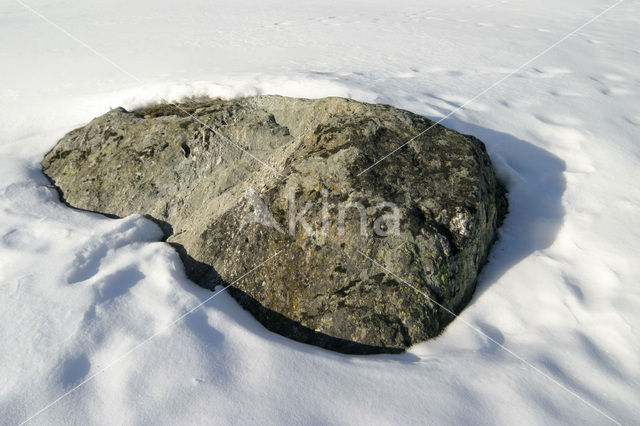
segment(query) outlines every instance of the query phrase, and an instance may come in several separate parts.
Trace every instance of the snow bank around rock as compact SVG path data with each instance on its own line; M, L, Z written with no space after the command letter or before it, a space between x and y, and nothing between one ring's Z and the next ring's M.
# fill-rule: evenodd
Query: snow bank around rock
M172 326L173 322L213 295L187 280L176 252L160 241L160 229L139 215L115 220L65 207L40 171L38 162L64 133L115 106L130 108L191 95L236 96L264 93L311 97L348 96L364 101L389 103L438 120L610 5L604 1L532 2L455 1L442 7L441 2L328 2L301 9L278 1L210 5L189 1L180 5L114 2L92 5L71 2L59 7L35 0L30 5L141 80L132 79L15 2L0 8L4 76L0 83L0 281L0 377L0 418L7 423L162 423L474 423L632 423L640 417L639 269L636 254L640 248L640 173L637 134L640 129L638 23L639 5L628 0L442 123L484 140L509 191L510 211L471 304L440 338L415 346L407 354L364 357L344 356L290 341L265 330L223 292Z

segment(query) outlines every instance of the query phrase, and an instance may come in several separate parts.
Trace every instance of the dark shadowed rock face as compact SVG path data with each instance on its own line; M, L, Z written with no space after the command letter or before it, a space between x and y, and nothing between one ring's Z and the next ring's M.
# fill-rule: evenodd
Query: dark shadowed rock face
M228 101L209 100L186 102L179 107L162 105L131 112L118 108L67 134L43 160L43 169L59 189L66 202L75 207L120 216L142 213L159 223L183 259L189 277L206 288L232 283L229 292L268 329L292 338L347 353L395 352L436 335L454 318L447 310L458 313L471 298L479 270L486 260L507 203L482 142L437 125L364 174L357 174L434 123L414 114L388 106L367 104L339 98L308 100L266 95ZM251 269L276 253L280 253L257 270Z

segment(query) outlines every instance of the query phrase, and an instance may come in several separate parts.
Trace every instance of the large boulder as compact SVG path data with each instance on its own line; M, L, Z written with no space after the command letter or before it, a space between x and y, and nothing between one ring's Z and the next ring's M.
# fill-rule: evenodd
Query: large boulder
M64 136L42 162L43 169L60 191L62 199L74 207L119 216L141 213L156 221L182 257L188 277L208 288L230 284L228 291L268 329L297 340L348 353L395 352L437 335L468 302L506 209L506 200L483 143L471 136L462 135L412 113L384 105L366 104L343 98L298 99L275 96L260 96L231 100L191 100L178 105L163 104L131 112L117 108ZM366 172L359 173L418 134L414 140ZM253 271L256 266L277 253L275 257Z

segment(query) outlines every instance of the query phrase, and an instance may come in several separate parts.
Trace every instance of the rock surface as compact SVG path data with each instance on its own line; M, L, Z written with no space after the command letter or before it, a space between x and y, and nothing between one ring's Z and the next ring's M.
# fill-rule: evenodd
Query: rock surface
M271 96L261 96L232 100L194 100L178 105L159 105L132 112L117 108L64 136L41 164L65 201L78 208L120 216L143 213L161 225L169 241L181 255L189 278L208 288L232 283L228 291L268 329L300 341L347 353L395 352L436 335L454 318L447 310L458 313L472 296L478 272L486 260L498 226L506 211L506 200L482 141L436 125L366 173L357 174L434 123L414 114L388 106L367 104L340 98L310 100ZM277 256L252 272L252 268L278 252ZM346 206L357 202L361 209Z

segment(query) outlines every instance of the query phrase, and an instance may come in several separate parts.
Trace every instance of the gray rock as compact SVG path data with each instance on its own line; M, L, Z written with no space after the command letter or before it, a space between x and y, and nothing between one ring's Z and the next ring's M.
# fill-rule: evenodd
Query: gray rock
M384 105L367 104L340 98L309 100L267 95L233 100L191 100L179 106L160 105L133 112L118 108L67 134L42 161L43 171L56 184L64 200L74 207L119 216L141 213L158 222L183 259L188 276L204 287L222 286L248 274L228 288L232 295L268 329L297 340L348 353L395 352L437 335L453 318L468 302L506 209L506 198L481 141L437 125L364 174L357 174L434 123L415 114ZM278 255L253 272L254 267L279 251ZM367 257L390 269L385 271ZM345 208L348 202L362 206ZM298 214L302 221L290 223Z

